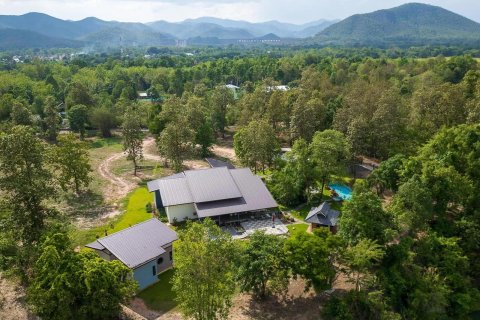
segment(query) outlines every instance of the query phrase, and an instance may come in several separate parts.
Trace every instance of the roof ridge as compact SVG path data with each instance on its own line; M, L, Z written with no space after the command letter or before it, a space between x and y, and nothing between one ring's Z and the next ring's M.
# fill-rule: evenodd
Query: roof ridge
M156 220L161 223L162 223L160 220L154 217L136 224L126 228L113 233L109 235L105 236L101 238L96 239L96 241L100 242L100 243L105 246L104 244L99 241L102 239L108 238L113 236L124 232L128 230L151 221L152 220Z

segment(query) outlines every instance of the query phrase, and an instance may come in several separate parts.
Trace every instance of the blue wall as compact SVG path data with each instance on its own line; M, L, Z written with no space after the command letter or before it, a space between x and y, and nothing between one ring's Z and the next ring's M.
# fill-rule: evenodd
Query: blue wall
M153 260L138 268L133 271L135 280L137 281L139 285L139 289L142 290L158 281L158 277L157 275L153 275L152 270L153 266L157 267L156 260ZM158 273L158 271L156 268L156 272Z

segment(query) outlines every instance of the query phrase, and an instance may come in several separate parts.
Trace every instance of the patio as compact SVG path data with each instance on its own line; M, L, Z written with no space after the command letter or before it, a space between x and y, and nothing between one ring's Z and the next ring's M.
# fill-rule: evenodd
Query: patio
M246 238L258 230L265 232L266 234L279 235L287 234L288 230L281 220L277 218L273 222L271 217L266 216L262 219L254 219L235 223L223 226L222 230L232 235L232 239L242 239Z

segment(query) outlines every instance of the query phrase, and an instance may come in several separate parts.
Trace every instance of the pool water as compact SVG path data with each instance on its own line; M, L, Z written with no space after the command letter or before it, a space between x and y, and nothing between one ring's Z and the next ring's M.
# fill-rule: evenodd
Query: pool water
M345 185L339 184L329 184L329 187L339 195L337 196L343 200L350 200L352 196L352 189L349 187Z

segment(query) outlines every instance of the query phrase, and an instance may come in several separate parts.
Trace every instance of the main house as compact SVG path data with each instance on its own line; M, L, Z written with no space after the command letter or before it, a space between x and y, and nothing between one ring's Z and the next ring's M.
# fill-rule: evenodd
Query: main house
M93 249L103 258L109 261L118 260L133 270L133 276L138 283L141 290L157 282L159 274L165 271L173 266L173 242L178 239L177 234L167 226L155 218L154 218L99 239L85 246Z
M188 219L194 219L211 218L219 224L249 220L257 215L263 215L267 212L273 212L278 211L277 204L261 179L252 173L249 168L235 169L223 166L206 169L191 170L153 181L148 183L148 190L154 193L155 206L159 209L164 207L169 223L179 222Z

